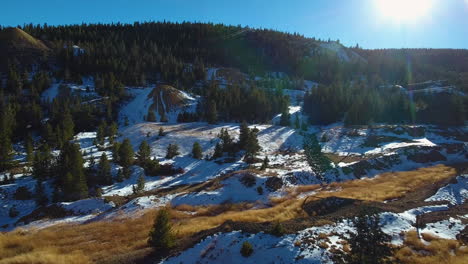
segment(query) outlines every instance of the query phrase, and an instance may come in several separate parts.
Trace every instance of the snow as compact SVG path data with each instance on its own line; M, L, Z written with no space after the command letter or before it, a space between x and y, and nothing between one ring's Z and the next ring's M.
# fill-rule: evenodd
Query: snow
M439 237L445 239L450 239L455 240L457 235L464 229L466 225L462 224L462 221L459 219L455 219L451 217L451 218L437 222L427 224L425 228L421 229L420 233L428 233Z
M128 94L134 98L127 104L122 107L119 115L119 119L122 123L127 117L130 124L134 124L144 122L144 116L147 115L150 106L152 102L148 97L151 92L155 87L147 87L145 88L139 88L127 89Z
M225 202L237 203L242 202L253 202L255 201L264 203L268 203L268 195L269 193L265 185L266 178L255 176L255 184L251 187L247 187L241 183L241 178L245 175L242 173L238 173L221 182L222 188L212 191L201 191L197 193L191 193L179 196L172 200L172 205L176 206L181 204L196 205L200 205L221 204ZM263 190L263 195L258 194L257 188L261 186Z
M29 214L34 211L37 207L34 200L15 200L13 196L16 190L20 187L26 187L33 195L36 181L31 177L20 175L16 175L14 183L4 185L0 185L0 230L3 229L7 230L13 227L13 226L20 218ZM47 181L43 183L44 185L44 189L46 194L51 198L52 188L50 182ZM11 218L8 213L13 206L19 213L18 217ZM4 177L0 175L0 180Z
M435 144L426 138L422 138L420 139L414 139L413 142L394 142L386 144L381 147L370 150L365 152L366 155L382 153L386 153L391 150L396 149L404 148L412 146L420 146L433 147L437 145Z
M455 205L459 205L465 202L466 199L468 199L468 173L457 177L457 182L450 184L439 189L436 194L426 199L427 202L432 201L447 201L451 203L449 204Z
M154 102L153 98L148 97L156 86L154 85L148 87L135 87L133 88L127 87L127 92L132 98L129 102L122 107L119 113L119 122L122 127L126 118L127 118L130 125L142 123L146 122L145 117L148 113L148 111ZM183 98L187 101L186 105L180 107L176 109L166 109L166 103L162 100L163 107L166 111L166 117L169 123L173 124L177 123L177 117L179 113L184 111L189 112L193 112L196 110L196 106L198 102L197 98L196 98L185 92L179 90L179 92ZM156 119L160 121L161 117L157 110L155 111ZM163 95L163 90L160 90L160 99L164 98Z
M95 91L95 86L93 77L82 77L82 84L69 83L65 83L62 81L54 80L49 88L42 92L41 99L51 101L57 97L59 93L59 85L63 84L67 85L71 90L72 92L80 94L82 97L93 98L100 97ZM86 91L89 87L89 92Z
M67 210L71 211L75 214L98 214L109 210L115 207L115 206L112 202L108 203L106 203L104 199L100 198L92 198L88 199L85 199L72 202L65 202L59 203L60 206Z

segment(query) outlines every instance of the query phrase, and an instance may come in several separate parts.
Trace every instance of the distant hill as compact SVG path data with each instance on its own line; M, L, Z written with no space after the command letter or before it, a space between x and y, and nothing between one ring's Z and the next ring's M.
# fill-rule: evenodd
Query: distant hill
M48 55L50 50L42 41L35 38L24 31L18 28L6 28L0 31L0 67L5 69L8 65L8 62L17 62L23 66L27 66L34 63L37 63L44 59Z

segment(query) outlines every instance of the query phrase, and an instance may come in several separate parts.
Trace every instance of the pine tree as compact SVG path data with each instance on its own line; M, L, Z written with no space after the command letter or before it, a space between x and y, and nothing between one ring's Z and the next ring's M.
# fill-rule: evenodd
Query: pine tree
M206 115L207 120L209 124L216 124L218 120L218 115L216 103L214 100L210 100L208 104Z
M159 137L163 137L165 134L163 127L160 127L159 130L158 135Z
M54 158L51 152L51 150L49 146L45 143L38 149L34 155L34 157L32 167L32 175L37 179L45 180L47 178L51 176L52 172L53 165L53 160Z
M281 115L280 122L281 127L282 126L290 126L290 114L288 110L284 111L283 112Z
M88 188L84 171L82 154L78 145L71 143L65 142L60 154L58 165L59 169L59 173L62 175L61 182L56 183L56 187L60 188L63 186L64 199L72 201L82 199L88 197Z
M315 135L306 135L304 138L304 149L307 160L312 170L315 174L320 180L324 180L324 175L327 170L331 169L330 160L322 153L320 145Z
M30 133L28 133L28 134L25 141L26 157L26 159L28 163L32 163L34 159L34 146L32 137Z
M108 185L112 184L112 180L111 167L110 163L105 152L103 152L101 156L99 161L98 172L98 181L99 183L104 185Z
M45 192L42 180L37 180L36 183L34 195L34 198L37 206L44 206L47 204L48 200L47 196Z
M136 154L138 162L140 165L140 166L144 167L147 162L151 159L151 150L149 145L146 140L143 140L140 145L137 154Z
M120 145L122 145L118 142L114 142L112 146L112 158L114 163L120 163L119 154Z
M4 171L12 167L14 163L13 158L13 147L10 136L6 134L4 131L0 132L0 172Z
M167 159L171 159L180 154L179 151L179 146L176 144L169 144L167 148L167 152L166 157Z
M156 217L153 227L150 232L148 241L149 245L157 249L161 250L166 251L172 248L176 245L175 236L173 233L170 214L168 209L164 208L160 209Z
M118 130L117 125L115 122L111 122L113 123L107 127L107 129L106 133L109 138L109 143L112 144L114 143L114 140Z
M67 107L64 111L61 121L61 125L62 137L61 136L62 141L64 141L72 139L74 135L74 131L75 125L73 121L73 118L68 108Z
M215 146L214 152L212 158L212 159L216 159L222 157L223 155L223 147L221 143L219 141Z
M308 127L308 125L306 121L303 121L301 125L301 129L304 131L307 131Z
M250 130L247 123L244 121L243 121L240 126L239 146L240 148L241 149L245 149L247 142L249 136Z
M124 176L122 170L120 169L118 169L116 178L117 182L122 182L124 180Z
M261 170L266 170L264 169L268 168L269 162L268 156L265 156L265 157L262 163Z
M139 174L141 175L138 177L136 186L132 186L134 195L135 194L139 194L144 191L145 185L145 179L143 174Z
M151 122L156 122L156 116L153 110L150 108L148 111L146 118L146 121Z
M106 124L103 120L98 127L96 135L97 144L102 145L104 145L105 141L106 131Z
M193 158L198 159L202 159L203 157L201 145L200 146L199 142L196 142L193 144L192 153Z
M227 129L226 128L222 128L219 135L218 136L221 140L222 142L223 152L232 152L234 146L233 145L233 140L229 134Z
M122 167L127 168L133 164L134 158L134 151L129 139L127 137L122 143L119 148L119 162Z
M246 152L245 156L245 160L247 160L247 162L250 162L254 160L255 156L261 149L257 137L257 129L252 129L249 134L247 141L246 147L245 148Z
M300 121L299 118L299 114L296 114L295 117L295 129L300 129L301 127Z
M356 233L350 233L350 238L348 242L351 248L351 252L345 256L346 263L357 264L376 264L391 263L390 258L392 255L392 249L390 245L391 237L383 232L381 228L380 219L379 215L377 213L364 209L353 221L354 226L356 229Z

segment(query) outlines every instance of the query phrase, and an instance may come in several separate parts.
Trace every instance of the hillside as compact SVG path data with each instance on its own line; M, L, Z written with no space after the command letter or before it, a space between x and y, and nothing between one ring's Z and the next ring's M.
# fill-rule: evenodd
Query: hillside
M2 76L0 96L0 264L35 263L41 264L214 263L344 263L362 247L355 246L358 236L365 236L368 248L378 245L388 250L387 261L405 264L465 263L468 256L468 125L465 50L367 50L345 47L337 41L326 41L272 30L204 23L149 22L129 24L90 24L55 26L26 26L22 29L9 28L0 30L0 42L16 59ZM413 68L408 68L408 58L414 61Z
M1 66L4 70L8 61L14 62L15 60L25 65L31 64L34 62L38 62L43 59L43 57L47 55L50 50L43 42L33 37L21 29L17 28L7 28L0 30L0 58L2 62Z

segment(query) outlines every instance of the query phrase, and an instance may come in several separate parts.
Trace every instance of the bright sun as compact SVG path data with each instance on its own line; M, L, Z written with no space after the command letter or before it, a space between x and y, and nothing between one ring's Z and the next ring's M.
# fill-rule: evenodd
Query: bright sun
M433 5L433 0L374 0L379 11L379 13L383 18L391 20L396 23L406 23L404 24L415 22L419 20L428 14Z

